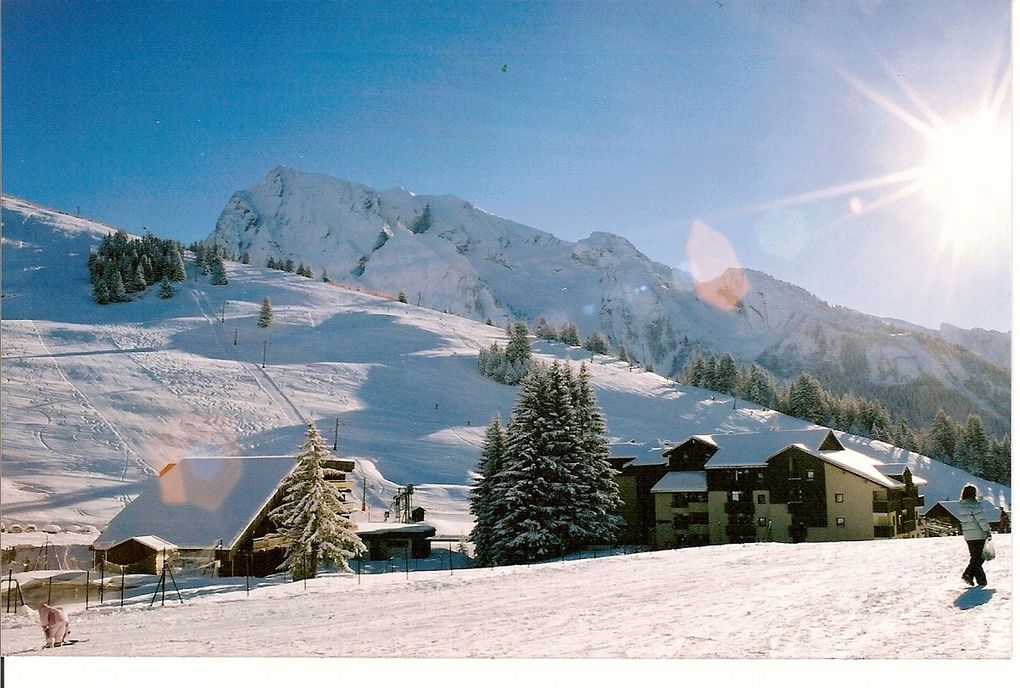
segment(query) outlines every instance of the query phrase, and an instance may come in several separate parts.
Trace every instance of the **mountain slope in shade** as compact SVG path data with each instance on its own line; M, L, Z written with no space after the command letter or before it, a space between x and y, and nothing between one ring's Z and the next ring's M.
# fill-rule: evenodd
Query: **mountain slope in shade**
M85 257L90 241L97 244L105 228L89 224L90 231L71 231L82 221L4 199L3 312L0 335L4 400L0 408L3 519L10 522L103 525L167 465L188 456L290 455L301 445L308 420L316 423L327 440L337 441L339 455L356 459L356 497L366 499L365 518L380 518L400 484L415 483L415 498L441 533L461 534L471 529L466 496L485 428L495 412L508 419L518 391L481 377L476 370L477 351L493 341L506 342L503 328L290 274L227 262L228 286L211 286L206 279L179 284L177 296L163 301L152 287L129 303L100 306L91 301ZM606 414L612 452L619 456L659 455L665 447L694 433L802 428L806 422L675 383L616 360L557 343L535 342L541 360L588 361L599 402ZM987 500L1008 505L1011 490L912 453L847 435L845 442L881 462L900 461L929 481L925 493L929 503L956 496L963 482L976 481ZM273 303L274 323L268 330L256 326L260 304L265 296Z
M405 292L412 303L503 325L508 318L576 323L583 337L596 330L607 336L616 349L622 344L637 358L670 378L679 375L693 353L730 353L744 362L757 361L782 380L807 370L836 392L852 391L886 399L909 399L893 409L919 427L929 423L940 403L961 422L971 408L981 412L994 435L1007 431L1009 420L1008 335L944 327L941 332L867 315L823 302L802 289L757 271L731 269L701 285L687 274L648 259L623 238L600 232L578 242L564 241L542 231L491 215L454 196L418 196L399 188L380 193L364 185L277 166L260 184L232 196L208 240L240 255L248 251L255 265L264 265L269 257L303 262L336 279L391 293Z

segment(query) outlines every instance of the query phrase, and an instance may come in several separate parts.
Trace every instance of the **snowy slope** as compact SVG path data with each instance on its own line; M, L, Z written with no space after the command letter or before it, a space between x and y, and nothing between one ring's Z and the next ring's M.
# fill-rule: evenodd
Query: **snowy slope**
M72 637L89 641L48 651L45 656L174 656L390 658L673 658L1009 659L1012 645L1012 536L995 538L999 556L987 564L988 588L967 588L959 579L967 551L960 537L886 541L788 545L769 543L696 548L513 567L400 572L367 576L326 574L306 583L288 583L281 577L255 581L257 587L246 596L244 579L181 580L183 605L170 590L164 606L150 607L154 582L132 591L124 608L112 594L100 608L72 610ZM0 652L7 654L38 651L41 633L30 617L6 617ZM444 676L455 685L480 685Z
M839 392L842 385L871 396L885 389L904 390L921 383L982 411L997 435L1009 427L1008 334L908 327L822 302L802 289L756 271L731 269L698 286L690 275L651 261L620 236L597 232L576 244L485 212L454 196L416 196L402 189L378 192L364 185L277 166L260 183L231 197L208 241L251 256L254 264L290 257L341 280L392 293L404 291L412 302L472 318L503 323L507 317L575 323L583 334L600 331L617 346L623 344L642 362L653 362L657 371L675 378L695 351L728 352L746 362L757 360L781 378L807 369ZM413 232L428 206L432 221L426 232ZM711 305L719 296L734 306L730 309Z

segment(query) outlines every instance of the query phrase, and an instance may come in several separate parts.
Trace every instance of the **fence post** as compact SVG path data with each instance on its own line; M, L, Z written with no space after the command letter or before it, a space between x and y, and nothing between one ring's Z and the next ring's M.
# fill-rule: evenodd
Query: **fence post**
M120 606L123 607L124 603L125 579L125 574L123 566L121 569L121 574L122 582L120 594Z
M451 575L453 575L452 554L452 543L448 542L448 557L450 572Z
M101 556L100 563L100 603L102 604L104 601L105 573L105 567L106 555L105 550Z
M405 542L405 578L409 578L409 559L410 539Z
M9 568L8 584L7 591L7 599L6 612L10 614L11 599L13 591L12 586L12 577L13 569Z
M86 572L86 579L85 594L86 598L85 603L85 609L88 610L89 608L89 590L90 576L90 572L88 569Z
M48 580L47 605L49 605L51 601L52 587L53 576L51 575Z

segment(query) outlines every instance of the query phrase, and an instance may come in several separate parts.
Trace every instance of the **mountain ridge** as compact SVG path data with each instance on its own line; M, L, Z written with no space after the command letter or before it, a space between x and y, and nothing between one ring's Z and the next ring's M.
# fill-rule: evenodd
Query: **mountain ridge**
M980 411L997 430L1009 427L1009 334L947 327L937 331L823 302L803 288L756 270L731 268L711 280L699 282L686 272L652 261L622 236L600 231L574 243L481 210L453 195L417 195L398 187L380 193L363 184L277 166L258 184L231 197L206 243L216 243L239 255L248 252L255 264L288 257L327 272L333 278L392 293L403 291L416 303L477 319L573 322L584 335L597 331L667 377L679 377L691 357L703 353L729 353L744 363L757 362L782 380L806 370L840 392L898 391L932 381L955 410L970 405ZM901 410L917 426L930 421L934 411L928 406Z

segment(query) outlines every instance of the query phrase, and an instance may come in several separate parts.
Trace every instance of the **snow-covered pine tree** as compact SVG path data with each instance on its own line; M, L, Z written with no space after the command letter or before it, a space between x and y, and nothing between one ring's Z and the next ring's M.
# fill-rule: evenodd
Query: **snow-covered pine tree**
M492 531L492 550L494 561L503 564L525 563L557 555L565 551L573 505L570 469L578 439L569 404L569 391L560 374L552 375L549 367L536 363L524 380L507 428L504 470L505 487L502 502L505 512L497 519Z
M93 290L93 297L98 304L102 305L106 305L110 303L110 295L109 290L105 281L99 281L95 286Z
M164 275L160 283L158 294L160 298L165 299L171 298L174 295L175 291L167 276Z
M616 515L623 505L615 478L615 472L608 462L610 453L606 431L605 418L590 383L590 375L586 365L582 363L578 377L573 382L573 402L575 418L580 434L579 463L575 472L577 527L578 537L574 545L580 547L615 542L618 531L618 520Z
M580 346L581 344L579 333L575 324L567 322L563 325L558 334L559 341L570 346Z
M592 332L585 341L584 348L589 352L606 355L609 351L609 344L600 333Z
M210 284L215 285L224 285L228 284L224 262L223 258L217 250L214 256L210 259L211 265L211 273Z
M182 282L187 279L187 275L182 253L180 249L177 245L173 245L168 255L169 268L170 272L170 279L173 281Z
M123 302L129 300L127 295L122 277L119 269L116 264L109 264L107 274L106 281L110 299L110 302Z
M469 500L470 512L475 516L475 524L469 537L475 546L474 551L475 560L478 565L484 566L495 564L498 560L493 549L493 528L501 513L503 484L503 468L506 438L497 413L486 431L483 442L481 456L478 466L478 475L473 482Z
M264 297L261 305L257 323L258 326L264 328L268 328L272 322L273 316L272 306L269 297Z
M356 533L356 526L346 514L339 488L329 480L338 476L338 472L323 465L330 454L314 423L309 423L305 440L296 458L297 466L284 480L282 486L284 494L282 503L269 514L278 525L278 531L287 542L286 558L279 568L291 571L294 580L314 578L320 563L338 565L345 571L351 571L348 562L368 550Z
M145 290L147 286L144 269L140 261L133 271L129 282L125 289L130 292L140 292Z

